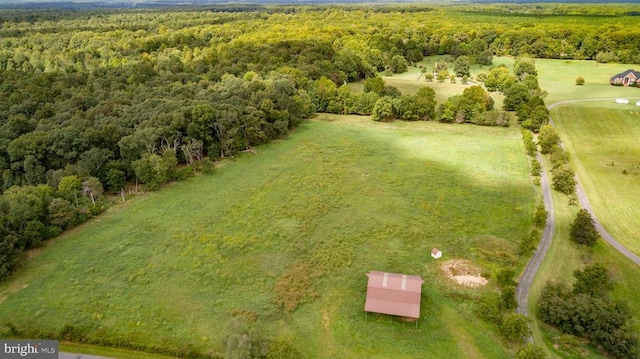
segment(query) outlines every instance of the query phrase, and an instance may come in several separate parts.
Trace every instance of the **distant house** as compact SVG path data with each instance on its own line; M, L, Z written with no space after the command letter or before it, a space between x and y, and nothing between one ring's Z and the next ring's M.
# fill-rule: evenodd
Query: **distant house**
M424 280L419 276L390 273L376 271L372 271L367 274L368 278L366 302L365 303L365 312L369 312L393 315L408 318L420 319L420 313L421 291Z
M610 85L623 86L636 86L636 87L640 86L640 71L635 71L630 69L625 71L610 78Z
M436 248L433 248L431 254L432 257L436 259L438 259L442 257L442 251Z
M640 106L640 100L636 102L636 106Z
M614 101L618 104L628 104L630 100L622 98L619 98Z

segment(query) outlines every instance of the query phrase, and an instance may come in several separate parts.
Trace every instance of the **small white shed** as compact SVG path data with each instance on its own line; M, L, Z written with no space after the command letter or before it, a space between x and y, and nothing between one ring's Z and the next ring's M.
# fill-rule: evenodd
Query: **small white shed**
M640 106L640 100L636 102L636 106Z
M438 259L442 257L442 251L436 248L433 248L431 254L432 257L436 259Z
M622 98L619 98L614 101L618 104L628 104L630 100Z

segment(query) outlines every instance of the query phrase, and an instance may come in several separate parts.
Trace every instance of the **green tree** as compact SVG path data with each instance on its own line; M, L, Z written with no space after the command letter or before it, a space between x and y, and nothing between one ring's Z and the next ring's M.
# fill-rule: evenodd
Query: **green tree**
M48 206L48 221L49 223L62 229L66 229L70 228L74 225L76 220L77 214L75 209L71 203L65 199L61 198L55 198L51 200Z
M383 96L377 100L373 109L372 114L372 119L375 121L389 122L395 119L394 105L393 98L387 96Z
M506 338L513 341L522 341L529 333L528 323L528 319L524 315L516 313L507 313L503 318L500 325L500 333Z
M103 186L99 179L95 177L87 177L82 183L82 191L84 195L89 197L94 205L96 200L104 193Z
M601 263L596 263L586 267L582 270L577 270L573 273L576 280L573 287L574 293L586 294L592 296L606 296L613 288L613 283L609 275L607 268Z
M540 230L534 228L522 237L519 242L519 254L524 255L528 255L533 252L537 248L541 238Z
M507 89L504 93L505 96L503 104L503 109L507 111L514 111L520 106L526 103L530 100L530 94L529 90L524 84L520 83L515 83Z
M541 202L537 205L534 215L533 223L535 227L542 228L545 226L547 219L548 215L548 211L546 209L543 201L539 201Z
M562 193L569 195L575 193L575 185L576 187L575 179L575 175L572 169L567 166L559 167L552 171L552 182L553 188Z
M590 213L585 209L580 209L577 214L571 226L570 233L570 238L577 243L584 245L590 246L594 245L599 236Z
M396 102L396 107L395 111L398 117L403 120L424 120L422 121L433 120L435 117L435 107L436 103L435 96L435 91L429 87L423 87L418 90L416 94L412 96L402 96L399 101Z
M575 83L576 85L581 86L585 84L585 79L582 77L580 76L576 78Z
M501 288L500 295L500 308L506 310L515 309L518 305L516 297L516 291L515 286L508 286Z
M498 66L490 71L487 75L484 84L488 91L504 91L509 86L513 83L515 83L515 78L511 75L509 70L503 66Z
M108 189L113 193L116 193L125 188L126 182L126 173L119 169L115 168L111 168L107 173L106 180L106 184Z
M553 126L549 125L545 125L540 128L538 139L538 143L541 149L541 153L546 154L550 153L552 149L560 143L560 137L556 130Z
M0 237L0 280L5 278L11 274L18 266L23 256L23 250L19 247L18 243L16 235L8 235L4 232Z
M479 54L476 58L476 62L482 65L491 65L493 60L493 55L492 51L488 50L485 50Z
M514 63L514 73L517 77L521 79L525 77L526 75L530 75L537 76L537 71L535 65L535 60L528 58L521 58L516 59Z
M58 190L62 195L66 197L75 199L76 207L78 204L78 193L80 193L82 188L82 184L80 178L74 174L70 176L65 176L60 179L58 186Z
M402 73L407 71L408 67L407 60L401 55L394 55L389 62L388 67L389 71L393 73Z
M385 84L383 79L379 77L371 77L373 78L369 78L364 81L364 92L373 92L379 95L382 94Z
M454 65L454 71L457 77L470 76L470 61L468 57L463 55L464 56L460 56L455 60Z

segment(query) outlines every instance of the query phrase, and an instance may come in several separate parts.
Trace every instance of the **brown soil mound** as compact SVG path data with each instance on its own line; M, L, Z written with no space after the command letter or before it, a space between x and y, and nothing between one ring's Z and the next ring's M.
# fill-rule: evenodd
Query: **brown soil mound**
M458 259L453 259L442 263L441 268L449 278L461 285L474 288L486 285L488 281L480 275L481 273L480 269L472 264L470 261Z

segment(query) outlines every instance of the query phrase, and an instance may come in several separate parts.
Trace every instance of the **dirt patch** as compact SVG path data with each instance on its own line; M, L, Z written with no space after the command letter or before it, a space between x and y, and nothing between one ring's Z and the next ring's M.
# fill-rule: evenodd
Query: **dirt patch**
M326 331L329 329L330 321L329 313L328 313L327 309L324 309L322 315L322 325L324 330Z
M449 278L461 285L473 288L486 285L488 281L480 275L481 273L480 269L474 265L470 261L458 259L453 259L442 263L441 268Z

